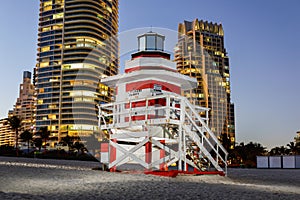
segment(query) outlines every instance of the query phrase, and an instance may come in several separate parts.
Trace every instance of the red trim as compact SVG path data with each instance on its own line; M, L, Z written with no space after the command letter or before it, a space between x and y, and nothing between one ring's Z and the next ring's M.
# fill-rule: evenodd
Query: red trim
M158 58L156 57L161 58L168 59L169 61L169 57L167 56L162 55L152 54L147 55L145 54L141 54L143 55L135 56L131 59L135 59L145 57Z
M145 162L149 164L152 162L152 144L151 142L147 142L145 145Z
M154 105L166 106L166 99L162 98L158 98L160 99L153 99L148 101L148 106L156 106ZM146 100L142 101L132 102L131 104L132 108L141 107L145 107L146 105ZM130 107L130 103L126 103L125 106L126 109L129 109Z
M134 102L131 103L132 104L132 108L139 107L145 107L146 105L146 100L142 101ZM127 109L131 108L130 107L130 103L127 103L125 105L126 110Z
M176 69L172 69L167 67L159 66L136 66L134 67L133 67L125 69L125 73L129 73L135 71L143 70L147 69L152 70L156 69L157 70L165 70L175 72L177 73L178 71Z
M161 163L159 169L163 171L168 171L168 168L166 163ZM164 149L160 149L160 158L164 158L165 156L165 150ZM160 143L164 145L165 145L165 140L161 140Z
M125 73L129 73L135 71L140 70L143 68L140 66L135 66L137 67L133 67L131 68L125 69Z
M154 88L154 84L157 84L162 86L162 90L167 91L173 92L177 94L181 94L181 90L179 86L165 82L154 80L146 80L144 81L139 81L126 84L126 92L128 92L134 90L140 90L145 89Z
M221 171L202 171L196 170L198 171L191 171L193 172L185 171L180 171L177 173L182 174L188 174L195 175L193 174L198 175L216 175L225 176L225 173Z
M145 171L144 173L148 175L152 175L161 176L171 177L173 178L177 176L178 175L178 171L176 170L173 170L169 171Z
M110 163L114 162L116 159L116 148L111 145L110 146ZM112 166L114 167L110 168L110 172L116 172L116 166ZM117 143L117 139L112 139L112 142Z
M109 144L107 143L101 143L100 146L100 151L103 152L108 152L109 150Z
M136 121L145 120L145 115L138 115L134 116L131 116L131 121ZM165 118L165 116L162 116L150 114L148 115L148 119L152 119ZM129 122L129 117L125 117L125 122Z
M142 52L138 52L131 55L132 56L132 60L137 59L135 58L146 57L158 57L163 58L169 60L170 60L170 54L169 54L165 52L149 51L140 51Z
M220 171L205 171L191 172L175 170L170 170L172 171L146 171L143 173L147 174L160 176L175 177L179 174L194 175L216 175L225 176L225 173Z

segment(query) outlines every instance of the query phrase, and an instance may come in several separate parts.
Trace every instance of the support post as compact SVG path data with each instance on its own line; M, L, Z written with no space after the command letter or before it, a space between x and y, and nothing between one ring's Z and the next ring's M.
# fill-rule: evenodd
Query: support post
M179 127L179 131L178 129L179 133L177 134L179 134L179 138L178 149L178 155L179 153L178 158L179 158L178 163L178 170L181 171L182 171L182 126L180 123Z
M166 107L167 105L166 109L167 107L166 112L166 118L169 122L170 120L170 113L171 111L170 106L171 108L170 96L168 95L166 99Z
M160 164L159 169L163 171L168 171L168 166L166 165L165 158L164 161L164 162ZM160 158L164 158L165 157L165 149L160 149ZM160 142L164 147L165 145L165 140L161 140Z
M186 159L186 148L187 150L186 145L185 137L186 137L185 131L183 131L183 141L182 139L183 143L183 149L184 149L183 153L184 159L183 157L184 163L184 171L188 171L188 167Z
M184 161L183 155L184 156L186 157L186 153L185 144L185 137L183 133L183 126L185 122L185 103L181 97L180 99L180 117L179 134L179 163L178 170L182 171L182 161ZM186 164L184 163L185 164L184 169L186 169Z
M147 164L151 164L152 160L152 148L151 137L149 137L149 141L145 144L145 161ZM149 169L150 171L151 167L150 165L148 171Z
M110 158L109 163L111 163L115 161L116 159L116 148L111 145L110 146L110 152L109 152L110 154ZM116 166L112 166L114 167L110 168L110 172L116 172ZM117 143L117 139L112 139L111 142Z
M101 116L101 109L99 104L97 104L98 112L98 128L100 131L101 125L101 120L100 122Z

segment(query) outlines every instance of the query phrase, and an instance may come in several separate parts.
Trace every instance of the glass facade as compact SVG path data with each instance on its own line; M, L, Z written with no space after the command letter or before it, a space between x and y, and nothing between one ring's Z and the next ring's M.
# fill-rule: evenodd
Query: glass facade
M179 24L179 30L178 43L175 52L175 60L177 64L177 70L181 73L198 79L198 87L192 90L183 92L186 97L193 103L197 105L210 108L209 124L211 129L219 138L227 148L234 148L235 140L234 106L231 102L230 78L229 65L229 59L224 44L224 32L221 24L215 24L205 21L198 21L197 19L192 22L185 21L184 23ZM224 144L226 139L227 145Z
M101 78L118 74L118 64L119 44L117 39L118 27L118 0L103 0L99 1L91 0L40 0L39 28L38 39L38 53L37 64L35 70L35 83L37 96L36 115L36 131L45 126L51 131L51 138L59 140L68 134L70 136L89 135L98 130L97 108L97 104L107 103L111 101L113 90L100 83Z

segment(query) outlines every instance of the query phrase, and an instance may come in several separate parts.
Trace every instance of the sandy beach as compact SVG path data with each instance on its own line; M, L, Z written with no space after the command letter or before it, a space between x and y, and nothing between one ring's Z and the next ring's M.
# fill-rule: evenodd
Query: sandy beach
M229 169L227 178L216 175L188 176L178 176L175 178L162 177L137 173L132 174L124 173L111 173L98 170L92 170L92 168L99 167L98 163L92 162L32 159L21 158L0 157L0 200L9 199L253 199L300 199L300 170L274 169Z

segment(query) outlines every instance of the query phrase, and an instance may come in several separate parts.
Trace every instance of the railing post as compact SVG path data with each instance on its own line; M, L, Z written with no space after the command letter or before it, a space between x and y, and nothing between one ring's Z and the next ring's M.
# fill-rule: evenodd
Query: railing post
M116 123L118 123L118 115L117 117L118 112L118 108L117 104L112 104L112 110L113 122L112 126L115 126Z
M227 177L227 163L228 155L229 154L225 153L225 174Z
M209 124L209 110L206 110L206 124Z
M146 98L146 102L145 115L145 121L149 120L148 119L148 107L149 103L147 102L149 102L148 98Z
M166 96L166 107L167 105L166 114L166 118L169 122L170 120L170 111L171 113L170 106L170 96L168 96L170 95Z
M185 105L186 107L184 100L183 102L183 98L179 98L180 104L180 117L179 134L179 141L180 139L179 146L180 147L179 150L180 159L179 166L179 170L182 170L182 166L183 156L186 157L185 138L185 134L182 132L184 132L183 127L185 120ZM186 163L186 161L184 157L184 170L187 170Z
M187 167L186 152L187 148L186 147L186 143L185 139L186 137L186 133L184 129L183 131L183 146L184 152L183 150L184 162L184 171L188 171Z
M132 114L131 116L132 112L132 101L129 101L129 114L128 115L129 119L128 123L129 121L129 127L131 125L132 119Z
M179 131L178 129L179 133L179 137L178 150L178 159L179 157L178 166L178 170L181 171L182 171L182 124L179 125Z
M183 125L185 122L185 112L186 106L185 102L183 98L180 98L180 103L181 101L180 106L180 116L181 124Z
M216 161L218 164L219 154L219 145L217 143L217 147L216 152L217 150L216 154L217 158L216 157Z
M101 128L101 120L100 122L101 118L101 109L99 104L97 104L98 112L98 127L99 131Z

